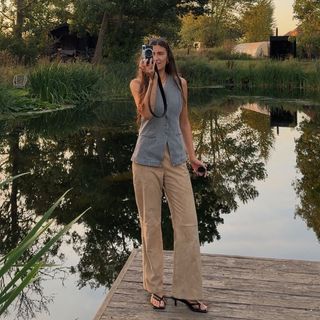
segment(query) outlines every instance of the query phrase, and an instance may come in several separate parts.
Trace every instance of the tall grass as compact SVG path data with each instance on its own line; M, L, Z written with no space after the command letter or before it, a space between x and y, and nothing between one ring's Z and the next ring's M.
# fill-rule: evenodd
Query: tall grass
M195 48L189 49L186 48L182 49L174 49L174 54L176 59L178 60L202 59L206 59L210 61L213 60L250 60L254 59L249 55L244 53L236 53L232 51L232 47L227 48L225 47L216 47L214 48L203 48L199 50L193 49Z
M178 55L177 63L179 70L183 77L187 79L189 86L196 87L219 85L235 87L245 89L251 88L260 89L274 89L291 92L297 89L307 92L320 92L320 62L305 62L296 60L274 61L265 59L253 60L211 60L207 57L197 56ZM134 62L119 63L107 61L104 66L96 67L86 63L60 64L40 63L29 75L28 89L32 97L56 104L74 104L85 103L89 101L106 100L118 98L126 98L130 96L129 86L130 80L134 78L137 66ZM4 91L0 89L0 113L11 100ZM6 73L13 73L10 66Z
M182 74L188 81L191 86L201 86L217 84L237 87L242 88L254 88L277 89L290 91L298 89L310 92L320 92L320 62L309 62L307 63L294 60L281 61L265 60L238 61L232 60L224 61L220 60L214 61L210 61L202 59L194 61L190 60L177 61Z
M127 97L130 95L129 86L130 81L134 78L137 67L136 63L123 63L113 62L106 65L105 77L104 82L104 90L103 88L104 97L108 99L110 98Z
M102 69L86 63L64 64L55 64L44 64L40 65L30 74L29 81L29 88L31 95L46 101L53 103L74 103L93 100L97 99L101 95L103 84L104 73Z
M0 53L0 84L4 85L5 86L12 86L13 80L14 75L19 74L28 74L28 69L27 67L20 64L19 63L16 58L11 55L7 50L1 50Z

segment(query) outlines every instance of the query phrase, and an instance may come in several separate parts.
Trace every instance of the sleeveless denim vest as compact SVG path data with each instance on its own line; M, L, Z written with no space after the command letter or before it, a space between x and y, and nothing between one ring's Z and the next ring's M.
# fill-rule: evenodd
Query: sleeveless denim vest
M182 100L181 92L177 86L172 76L168 76L167 80L164 86L164 90L167 102L167 112L164 117L160 118L153 117L149 120L142 118L137 141L131 160L138 164L150 166L160 167L162 162L166 145L168 146L171 162L174 166L184 163L186 160L186 152L180 125L179 119L182 108L183 98ZM155 113L160 116L163 113L164 107L162 96L158 86L155 107Z

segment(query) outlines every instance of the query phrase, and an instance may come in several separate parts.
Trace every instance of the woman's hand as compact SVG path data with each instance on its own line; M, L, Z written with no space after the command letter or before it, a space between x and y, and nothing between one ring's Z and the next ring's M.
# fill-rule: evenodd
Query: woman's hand
M207 170L205 164L196 158L192 159L190 159L190 162L193 169L197 176L201 176L206 177L207 175Z
M151 60L145 59L141 59L139 65L139 67L143 73L145 73L148 77L152 79L154 77L155 69L155 64L153 60L153 58L149 59Z

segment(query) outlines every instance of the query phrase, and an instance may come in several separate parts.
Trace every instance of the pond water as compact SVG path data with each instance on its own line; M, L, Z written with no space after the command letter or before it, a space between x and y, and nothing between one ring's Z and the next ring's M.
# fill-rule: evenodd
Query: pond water
M25 172L32 172L16 180L0 193L0 257L17 244L39 217L67 190L72 188L65 200L55 211L55 223L51 228L52 232L58 230L87 208L92 208L51 251L47 259L57 266L45 269L25 294L17 302L5 319L57 319L79 320L92 319L132 249L139 246L140 234L132 184L130 157L136 140L135 110L131 101L119 101L46 114L0 120L0 180ZM279 98L231 95L225 92L208 90L190 90L190 119L192 124L196 151L199 156L208 166L209 174L208 178L196 178L191 174L198 212L201 252L234 255L313 260L320 260L320 186L319 177L320 157L320 105L307 99ZM163 213L164 249L172 249L172 232L167 205L164 200ZM37 243L38 248L51 235L47 235Z

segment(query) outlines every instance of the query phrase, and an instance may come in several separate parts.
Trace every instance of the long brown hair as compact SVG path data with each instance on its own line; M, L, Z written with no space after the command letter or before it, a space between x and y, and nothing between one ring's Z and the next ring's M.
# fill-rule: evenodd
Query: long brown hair
M149 41L149 45L153 46L158 45L166 49L168 60L168 62L165 67L165 71L168 75L172 75L175 82L177 86L181 93L183 101L185 102L185 98L183 93L182 84L180 77L179 77L174 57L171 49L167 41L163 38L156 38ZM138 68L136 78L140 79L140 86L139 90L140 102L141 104L143 100L147 90L149 83L149 78L144 74L140 68ZM141 116L138 112L137 118L137 122L140 123L141 117Z

